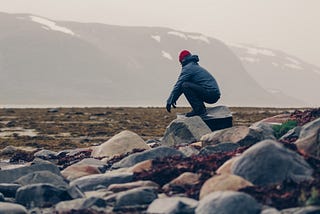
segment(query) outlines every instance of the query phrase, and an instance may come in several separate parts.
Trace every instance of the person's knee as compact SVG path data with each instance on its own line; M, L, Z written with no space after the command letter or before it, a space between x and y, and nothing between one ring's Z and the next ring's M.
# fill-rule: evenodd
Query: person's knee
M191 87L189 82L184 82L184 84L183 82L181 86L183 91L185 91L189 89L191 88L189 87Z

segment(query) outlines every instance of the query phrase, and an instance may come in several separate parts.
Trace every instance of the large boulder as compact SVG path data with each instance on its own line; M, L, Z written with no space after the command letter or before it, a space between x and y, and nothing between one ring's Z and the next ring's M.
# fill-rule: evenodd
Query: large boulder
M312 179L312 175L313 171L307 162L301 156L294 152L286 148L281 144L275 141L271 140L265 140L251 147L242 154L232 165L232 173L242 177L256 185L267 185L272 184L281 183L286 180L290 180L296 182L300 182Z
M175 149L169 147L161 146L162 147L157 147L150 150L145 151L138 153L132 154L118 162L112 165L112 169L129 167L133 166L138 163L143 161L152 159L163 158L172 156L176 156L178 155L182 157L185 157L183 153Z
M212 132L201 137L201 139L200 139L203 144L203 146L219 144L220 143L224 143L228 142L235 143L241 146L249 146L254 144L264 139L264 137L261 132L257 131L258 130L251 129L245 126L237 126L229 128Z
M142 138L140 136L133 132L126 130L125 130L114 136L110 139L104 143L98 146L94 147L93 148L92 155L94 158L107 157L112 157L115 155L120 155L125 154L129 152L131 152L136 149L146 149L146 150L150 149L150 146L146 144Z
M167 198L159 198L153 201L150 205L147 210L147 213L154 214L178 214L182 213L187 214L193 214L195 209L198 205L198 201L195 200L190 198L182 197L169 197Z
M200 195L199 198L201 199L205 197L207 195L213 192L220 191L226 191L228 190L233 191L237 191L242 188L248 187L249 186L253 186L253 184L239 176L234 175L230 174L221 174L223 175L218 175L214 176L206 181L202 186L200 191Z
M320 159L320 118L317 119L308 123L303 126L300 133L299 138L296 142L296 144L299 150L304 153L310 156L315 158Z
M247 194L239 192L229 191L219 191L212 193L201 199L195 213L198 214L234 214L235 212L238 214L260 214L262 207L254 198Z
M70 181L70 186L75 186L79 187L82 191L89 191L98 189L101 186L107 187L112 184L127 183L132 181L133 179L133 174L131 173L106 173L104 174L90 175L76 179L71 182Z
M10 203L4 202L0 202L0 213L7 214L28 214L28 213L27 209L23 206L19 204Z
M49 171L55 174L60 175L60 171L58 167L55 165L50 163L40 162L42 163L37 163L30 166L28 166L12 169L4 170L0 170L0 183L11 183L18 179L19 178L33 172L40 171L45 171L43 170Z
M207 114L201 117L202 119L208 126L211 130L212 131L223 129L227 128L232 127L233 123L232 113L231 112L227 106L217 106L213 107L207 108Z
M191 117L178 116L178 118L172 121L166 129L164 136L162 139L161 143L162 145L171 146L179 145L184 144L190 144L200 140L201 136L206 135L204 134L212 133L210 129L203 120L199 116Z

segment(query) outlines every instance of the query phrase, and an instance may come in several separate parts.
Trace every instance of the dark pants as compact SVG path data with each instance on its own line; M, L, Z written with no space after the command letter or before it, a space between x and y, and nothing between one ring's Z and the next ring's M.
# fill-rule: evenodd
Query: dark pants
M205 103L207 103L212 104L217 102L220 97L220 96L217 92L213 90L209 90L205 89L200 86L190 82L186 82L182 84L182 91L186 98L190 104L194 112L197 113L201 114L205 112L206 112L206 108L204 104Z

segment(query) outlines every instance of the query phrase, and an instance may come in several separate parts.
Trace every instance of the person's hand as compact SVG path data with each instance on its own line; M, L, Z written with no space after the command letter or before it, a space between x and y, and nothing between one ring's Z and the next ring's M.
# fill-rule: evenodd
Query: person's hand
M171 104L167 104L166 107L167 110L170 114L171 110L171 106L174 108L176 108L176 102L175 102Z

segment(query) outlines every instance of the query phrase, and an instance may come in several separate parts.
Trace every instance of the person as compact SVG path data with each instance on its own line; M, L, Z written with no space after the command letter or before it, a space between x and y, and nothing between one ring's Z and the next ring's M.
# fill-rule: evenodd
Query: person
M192 108L191 112L186 113L186 117L198 116L202 116L206 115L206 108L204 103L212 104L217 102L220 97L220 90L216 80L206 69L202 67L198 64L200 58L196 55L192 55L188 50L182 50L179 55L179 60L181 64L182 69L177 81L174 86L167 101L166 110L170 113L172 107L176 108L176 102L183 93Z

